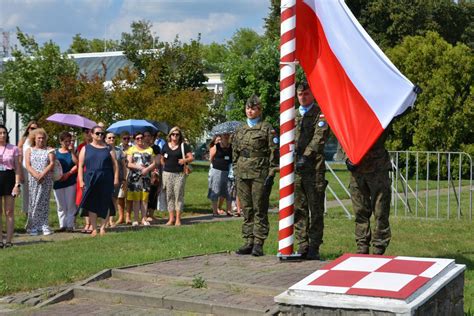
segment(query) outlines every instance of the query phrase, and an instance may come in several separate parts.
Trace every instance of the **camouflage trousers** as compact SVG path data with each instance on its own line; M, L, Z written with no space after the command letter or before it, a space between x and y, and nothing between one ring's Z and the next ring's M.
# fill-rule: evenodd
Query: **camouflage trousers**
M388 171L383 171L364 174L355 172L351 172L350 187L351 198L355 215L355 237L357 246L359 252L367 253L371 242L373 247L384 249L388 247L391 238L391 234L389 222L391 194L391 182ZM370 220L372 214L374 214L375 226L373 236L371 231Z
M269 197L268 190L265 188L263 179L243 179L237 178L237 193L243 213L244 218L242 228L242 236L248 244L263 244L269 233L268 208L268 201Z
M306 249L309 247L314 247L318 248L323 242L324 218L324 207L325 189L327 185L324 173L307 173L303 174L296 174L295 179L295 233L296 241L300 249Z

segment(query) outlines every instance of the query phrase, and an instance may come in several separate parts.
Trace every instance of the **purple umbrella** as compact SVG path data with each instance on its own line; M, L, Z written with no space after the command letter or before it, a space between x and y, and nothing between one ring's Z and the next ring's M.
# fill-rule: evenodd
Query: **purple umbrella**
M57 113L48 117L46 120L52 122L68 126L84 128L90 129L97 125L97 123L79 115L75 114L69 114Z

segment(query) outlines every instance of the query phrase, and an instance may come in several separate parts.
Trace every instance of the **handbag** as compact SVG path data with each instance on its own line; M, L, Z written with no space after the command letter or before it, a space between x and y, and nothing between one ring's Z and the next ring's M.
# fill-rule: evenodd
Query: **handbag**
M184 166L184 171L185 175L188 175L192 173L192 167L187 163L185 163ZM184 142L182 142L181 145L181 150L183 159L185 159Z
M60 180L61 179L63 175L63 171L62 167L60 163L56 158L54 161L53 176L53 180L56 181Z

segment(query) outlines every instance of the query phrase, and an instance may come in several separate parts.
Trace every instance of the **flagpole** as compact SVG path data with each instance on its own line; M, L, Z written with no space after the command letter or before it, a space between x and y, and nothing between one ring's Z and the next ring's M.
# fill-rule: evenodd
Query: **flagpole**
M293 254L294 209L294 164L295 130L295 109L294 105L295 91L295 78L296 62L295 58L296 44L296 0L282 0L281 5L281 31L280 54L280 163L280 172L279 191L280 195L279 204L279 237L278 256L283 260L296 258Z

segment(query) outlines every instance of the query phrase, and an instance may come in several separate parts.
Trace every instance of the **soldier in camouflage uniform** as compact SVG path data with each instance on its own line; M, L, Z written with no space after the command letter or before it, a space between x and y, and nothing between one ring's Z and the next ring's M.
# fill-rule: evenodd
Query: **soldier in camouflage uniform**
M373 247L372 254L383 255L388 246L391 238L391 234L389 222L391 195L391 180L389 177L389 172L392 168L389 155L383 144L389 132L387 128L386 130L367 153L358 165L352 164L347 158L346 163L348 168L351 172L350 183L350 188L351 198L355 215L355 236L357 247L357 253L365 254L369 254L370 246L371 241ZM372 236L370 225L370 219L372 214L374 214L375 224L375 228Z
M314 98L307 83L305 82L297 86L297 95L300 106L297 111L296 116L296 134L295 138L296 152L295 200L295 232L298 245L298 252L304 259L313 260L319 260L319 248L323 240L324 218L324 207L325 189L327 185L325 178L325 166L324 147L329 135L329 127L320 109L315 103Z
M233 139L233 164L236 178L237 194L240 201L243 212L244 218L242 229L242 235L246 243L237 250L237 254L251 254L255 256L263 256L263 244L268 235L269 229L268 215L269 183L272 183L275 169L278 165L276 153L277 145L273 140L274 139L272 126L268 123L262 121L261 114L262 113L260 99L254 95L247 100L246 108L247 123L237 130Z

